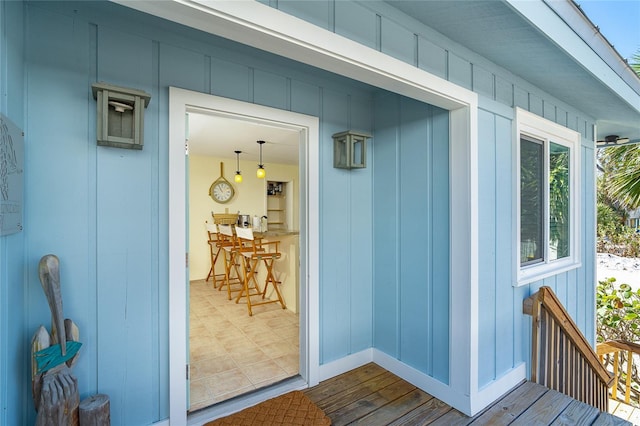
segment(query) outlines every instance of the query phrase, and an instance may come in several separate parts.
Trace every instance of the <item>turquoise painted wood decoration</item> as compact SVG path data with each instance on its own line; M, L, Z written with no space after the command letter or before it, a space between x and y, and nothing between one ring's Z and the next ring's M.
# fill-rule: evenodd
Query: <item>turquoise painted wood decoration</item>
M34 358L37 364L37 374L43 373L73 358L77 353L82 345L82 342L72 341L66 341L66 354L62 355L62 349L60 344L52 345L35 353Z

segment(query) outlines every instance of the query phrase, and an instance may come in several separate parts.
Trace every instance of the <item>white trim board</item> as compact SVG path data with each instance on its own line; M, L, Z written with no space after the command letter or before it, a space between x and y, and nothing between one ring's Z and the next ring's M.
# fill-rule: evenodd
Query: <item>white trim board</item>
M451 296L450 321L451 386L460 394L477 393L478 369L478 201L477 197L478 179L478 96L473 92L396 59L257 2L188 2L184 1L144 2L118 0L117 3L204 31L230 39L317 67L449 110L450 114L450 130L451 156L456 172L451 181L451 220L458 225L451 230L451 253L456 253L456 268L451 271ZM170 178L170 219L184 221L184 204L180 199L174 200L176 191L184 191L183 176L177 182ZM170 268L170 280L185 280L175 268L184 263L184 236L170 236L170 259L179 259L181 263ZM171 399L170 412L173 423L179 424L184 415L185 403L180 404ZM318 162L309 161L310 185L318 176ZM318 264L309 264L308 276L310 280L318 280ZM309 213L317 212L319 207L317 198L309 196ZM318 222L309 221L309 235L318 235ZM309 324L309 338L319 337L319 329ZM184 133L170 127L171 138L184 137ZM184 371L177 372L172 370L170 374L172 382L183 376ZM171 158L170 167L184 167L183 161ZM184 358L177 347L171 346L170 355ZM310 244L310 260L317 256L317 246ZM171 322L170 333L179 332L180 324ZM464 407L455 407L468 414L475 414ZM317 379L310 371L309 384ZM317 365L318 359L309 359L310 365ZM310 312L311 318L319 312Z
M377 364L426 392L452 406L465 414L472 416L476 414L520 383L526 378L526 365L522 363L488 385L470 393L462 393L458 390L427 375L376 349L373 349L373 362Z
M301 348L300 375L309 387L318 383L319 350L319 202L319 118L177 88L169 87L169 315L169 346L170 420L172 424L187 424L187 382L185 376L187 338L186 301L187 270L185 264L185 255L187 251L185 230L186 218L186 169L185 158L186 114L190 111L205 112L214 115L220 115L297 130L300 134L300 152L304 162L300 164L301 188L307 187L300 199L300 264L306 266L300 270L307 274L300 277L300 330ZM299 383L291 382L291 390L299 388ZM248 406L251 400L243 403Z

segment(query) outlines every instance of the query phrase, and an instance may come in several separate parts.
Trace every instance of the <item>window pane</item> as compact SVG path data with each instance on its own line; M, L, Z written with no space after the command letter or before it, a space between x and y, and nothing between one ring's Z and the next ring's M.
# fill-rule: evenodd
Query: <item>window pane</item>
M568 257L570 250L570 217L569 213L570 209L570 191L569 148L552 142L550 144L549 171L550 175L549 182L549 218L550 236L549 259L552 260Z
M520 186L521 200L521 234L520 261L522 266L543 261L544 244L544 151L542 142L522 138L520 150L521 180Z

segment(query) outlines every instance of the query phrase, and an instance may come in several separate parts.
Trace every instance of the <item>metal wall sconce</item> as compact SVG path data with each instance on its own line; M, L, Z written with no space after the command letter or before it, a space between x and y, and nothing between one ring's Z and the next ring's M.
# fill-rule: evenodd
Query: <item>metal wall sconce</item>
M141 150L143 146L144 110L148 105L151 97L148 93L139 90L120 87L104 83L94 83L92 87L93 96L97 101L97 145Z
M366 141L371 135L363 133L348 131L333 134L334 146L334 168L352 169L353 168L366 168Z

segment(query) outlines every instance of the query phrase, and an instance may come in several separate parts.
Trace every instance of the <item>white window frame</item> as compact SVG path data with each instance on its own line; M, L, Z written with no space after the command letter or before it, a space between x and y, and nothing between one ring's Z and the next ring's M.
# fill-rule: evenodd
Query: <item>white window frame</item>
M514 204L514 256L513 260L515 280L514 286L525 285L564 272L581 267L581 196L581 164L580 157L581 137L579 133L520 108L516 108L515 120L516 122L514 139L515 145L515 166L516 178L514 184L515 191ZM545 179L545 204L544 215L545 233L544 237L545 247L542 262L529 265L521 265L520 253L521 245L521 198L520 183L521 175L520 152L522 135L544 142L545 175L548 179L549 171L549 143L552 142L569 148L570 176L570 197L569 256L551 261L548 254L549 240L549 181Z

